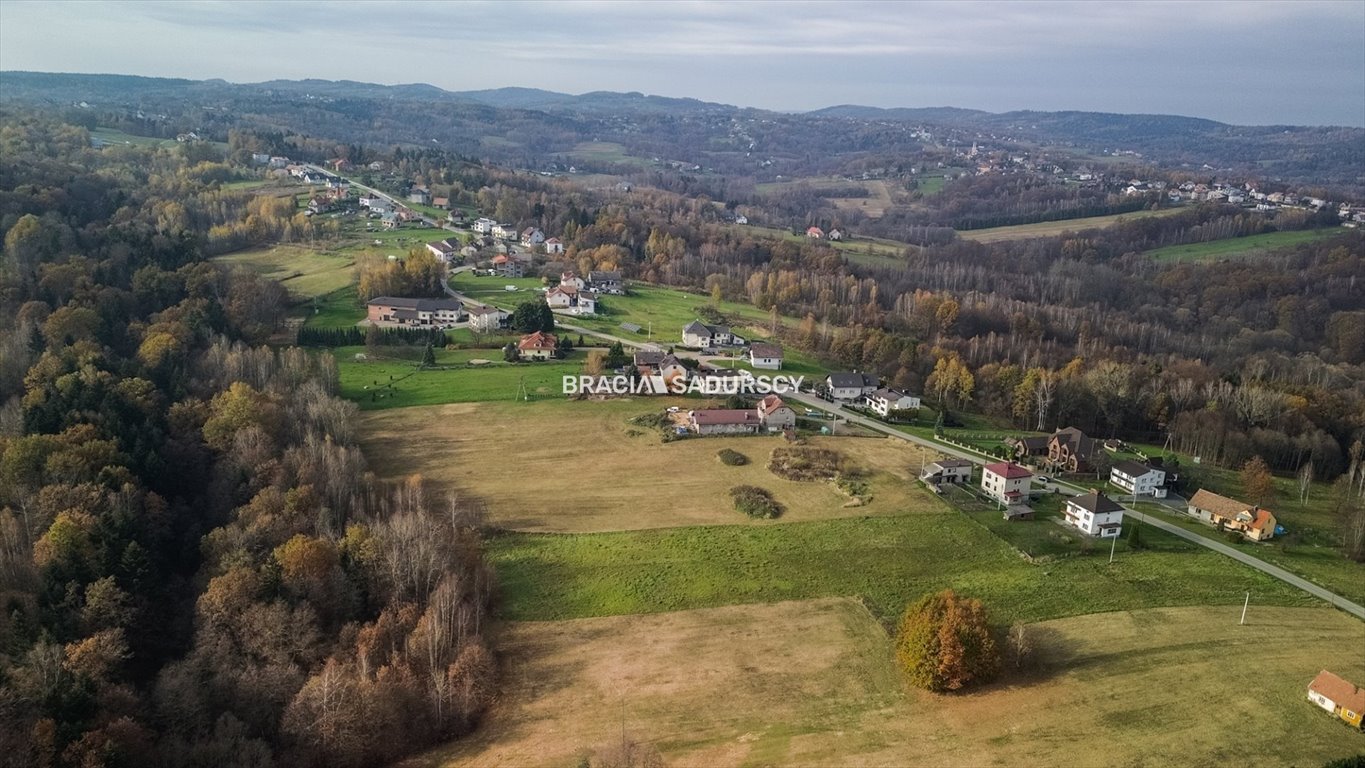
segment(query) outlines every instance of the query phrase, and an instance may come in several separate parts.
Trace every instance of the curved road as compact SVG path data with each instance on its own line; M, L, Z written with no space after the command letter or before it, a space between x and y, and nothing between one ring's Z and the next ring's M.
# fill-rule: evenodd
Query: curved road
M1290 572L1225 544L1186 530L1167 521L1125 507L1125 514L1175 536L1229 557L1269 575L1365 620L1365 607L1351 601ZM786 399L835 413L848 421L877 432L981 465L998 459L986 455L946 445L897 430L873 419L844 410L842 406L805 393L783 395ZM656 344L650 344L557 321L558 326L567 330L620 343L625 347L668 346ZM1069 483L1055 482L1076 494L1085 492L1080 488ZM468 302L474 301L451 289L447 284L446 289L455 298ZM681 356L697 357L694 353L683 350L674 350Z

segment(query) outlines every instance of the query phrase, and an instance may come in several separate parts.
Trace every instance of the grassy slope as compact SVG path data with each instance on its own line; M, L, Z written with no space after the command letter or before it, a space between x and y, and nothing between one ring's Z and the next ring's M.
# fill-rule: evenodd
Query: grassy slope
M1122 214L1072 219L963 231L959 232L959 237L980 242L994 242L1008 240L1056 236L1068 231L1077 232L1087 229L1107 227L1120 221L1153 216L1170 215L1180 211L1180 207L1150 211L1140 211Z
M1194 244L1170 246L1146 252L1147 256L1158 262L1205 261L1231 257L1253 257L1262 255L1276 248L1285 247L1341 234L1343 230L1339 228L1277 232Z
M417 366L422 348L387 349L388 354L403 353L411 359L357 359L356 355L365 353L364 347L343 347L335 350L338 361L342 396L356 401L363 410L368 410L448 403L506 401L517 400L523 384L529 399L562 398L562 376L580 374L585 353L576 351L564 360L512 364L503 362L500 350L490 349L436 351L438 368L421 370ZM470 366L471 359L489 360L488 365Z
M306 246L285 244L244 250L216 258L217 262L243 266L282 283L294 298L309 299L333 293L349 286L354 279L354 257L341 252L311 249Z
M1235 604L1248 588L1260 604L1309 605L1314 602L1297 590L1214 553L1188 550L1137 552L1107 566L1107 552L1038 565L1026 564L1011 547L961 514L943 514L825 521L756 527L725 526L582 535L507 533L490 540L490 555L500 574L505 618L543 620L664 611L829 596L858 596L870 602L879 618L890 621L906 603L926 592L951 586L984 599L1005 620L1036 620L1096 612L1172 605Z

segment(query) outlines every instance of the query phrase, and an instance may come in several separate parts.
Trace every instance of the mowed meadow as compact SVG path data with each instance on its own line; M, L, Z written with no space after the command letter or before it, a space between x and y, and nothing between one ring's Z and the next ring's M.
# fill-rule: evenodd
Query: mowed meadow
M855 599L828 598L634 616L504 624L496 637L506 672L503 695L471 738L411 760L408 768L574 765L583 754L629 739L657 746L668 765L939 766L1035 765L1040 766L1311 766L1359 752L1362 736L1306 701L1303 686L1324 665L1357 679L1365 675L1360 623L1332 609L1254 607L1245 625L1238 625L1240 606L1167 608L1086 615L1031 624L1036 666L971 694L940 696L905 688L891 666L891 642L883 627Z

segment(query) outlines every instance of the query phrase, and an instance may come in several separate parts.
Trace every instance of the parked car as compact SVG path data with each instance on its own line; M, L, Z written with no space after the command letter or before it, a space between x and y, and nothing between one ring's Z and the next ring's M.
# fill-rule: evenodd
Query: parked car
M1036 478L1039 482L1044 484L1052 482L1050 478L1046 476L1041 476L1041 475Z

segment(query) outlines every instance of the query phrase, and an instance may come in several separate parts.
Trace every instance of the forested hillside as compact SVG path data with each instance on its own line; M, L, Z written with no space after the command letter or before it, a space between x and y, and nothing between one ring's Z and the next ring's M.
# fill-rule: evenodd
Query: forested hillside
M458 499L428 498L419 477L395 486L374 480L353 440L354 405L336 397L337 374L331 357L260 345L278 328L288 303L282 286L245 271L226 271L202 259L202 248L224 227L272 238L268 202L222 186L238 172L211 144L93 149L86 129L16 112L0 114L0 230L5 234L0 289L0 640L0 764L17 766L370 765L469 730L494 692L496 670L482 634L493 582L468 510Z
M1185 117L1068 112L1015 112L995 114L966 109L879 109L863 107L834 107L800 115L632 93L593 92L577 96L520 88L457 93L422 84L393 86L314 80L242 84L124 76L6 72L3 99L12 103L67 108L85 101L87 107L70 109L66 119L92 126L94 121L136 134L169 137L191 130L223 142L230 128L283 130L349 144L440 148L532 169L586 162L572 153L584 142L618 142L636 159L680 160L726 174L779 174L854 173L861 167L888 167L924 145L917 129L927 127L938 139L969 145L980 136L1018 147L1048 146L1092 154L1117 149L1139 153L1148 162L1165 166L1247 173L1301 185L1319 185L1360 191L1365 185L1365 129L1333 127L1237 126Z

